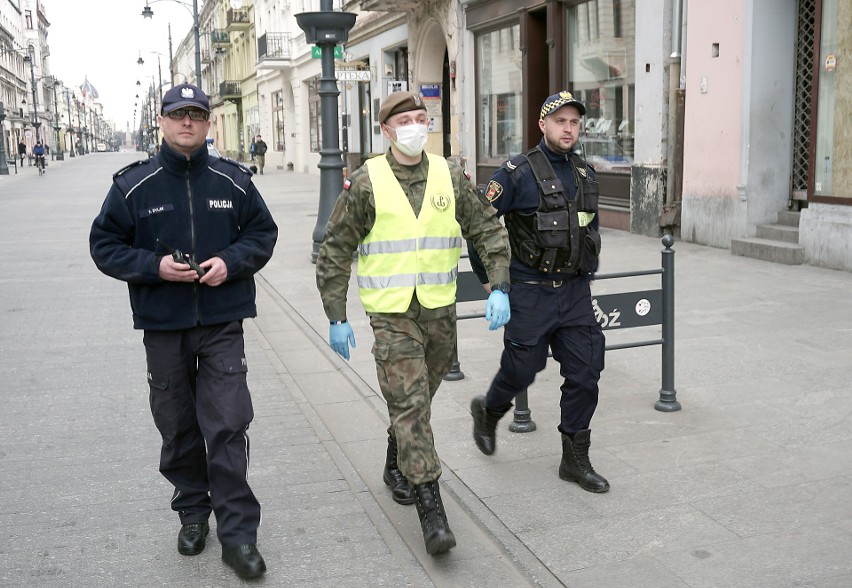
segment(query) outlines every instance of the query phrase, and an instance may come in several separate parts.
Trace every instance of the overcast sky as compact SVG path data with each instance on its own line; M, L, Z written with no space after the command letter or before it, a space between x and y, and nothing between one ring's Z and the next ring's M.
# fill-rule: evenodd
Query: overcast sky
M173 51L192 28L192 0L185 0L186 9L175 0L161 0L149 3L154 13L153 19L144 19L141 15L146 0L41 0L50 23L47 39L51 53L49 60L51 73L69 87L79 87L86 77L99 93L99 102L103 104L105 117L112 120L121 131L133 125L135 96L138 92L142 96L153 80L155 87L159 85L157 54L151 52L159 52L164 85L169 81L169 61L168 26L171 22ZM137 65L140 52L145 63L141 66ZM199 0L199 11L203 2Z

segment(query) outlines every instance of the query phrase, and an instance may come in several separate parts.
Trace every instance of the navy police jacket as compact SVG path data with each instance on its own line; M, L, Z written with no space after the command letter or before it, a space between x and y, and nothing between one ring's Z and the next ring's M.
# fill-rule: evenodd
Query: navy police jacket
M90 253L98 268L105 274L128 283L134 325L136 329L171 330L218 324L256 316L254 273L261 269L271 257L277 239L278 229L264 201L251 181L251 172L236 161L209 157L205 144L188 159L163 142L158 155L123 168L113 176L113 184L90 231ZM169 253L157 245L157 239L189 255L199 263L217 255L226 263L228 279L216 288L202 284L165 281L159 275L160 259Z
M499 217L515 211L530 215L539 207L540 195L536 179L525 155L520 154L503 163L493 174L486 188L486 196L497 211ZM577 188L572 168L571 155L550 151L543 138L539 144L540 149L547 157L553 169L561 181L568 199L572 201L576 196ZM512 280L553 280L555 275L543 273L517 260L513 253L510 268ZM598 231L598 214L595 215L589 226ZM587 169L590 179L596 179L594 169L587 163Z

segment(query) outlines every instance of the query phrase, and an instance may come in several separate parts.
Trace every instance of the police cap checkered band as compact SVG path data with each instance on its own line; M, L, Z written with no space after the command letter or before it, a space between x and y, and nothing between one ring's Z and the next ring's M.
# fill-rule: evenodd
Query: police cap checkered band
M163 97L162 102L161 114L165 114L181 108L195 107L210 113L209 100L206 94L199 88L191 84L184 83L173 87L167 91Z
M571 105L578 109L580 115L584 116L586 111L582 102L576 100L570 92L564 91L559 92L559 93L549 96L542 105L540 113L540 121L548 115L554 112L560 108L567 105Z
M426 107L420 95L412 92L399 91L392 93L386 98L379 111L379 122L384 123L394 114L416 110L426 110Z

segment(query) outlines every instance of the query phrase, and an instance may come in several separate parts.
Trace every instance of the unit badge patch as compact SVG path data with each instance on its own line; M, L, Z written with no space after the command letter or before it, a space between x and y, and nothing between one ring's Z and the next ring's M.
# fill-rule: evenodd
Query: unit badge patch
M502 185L495 181L496 180L491 180L487 185L485 195L487 200L492 203L498 199L502 193L503 189Z
M349 190L351 186L351 181L347 178L343 183L343 187L345 190Z
M434 209L440 212L446 211L449 207L450 202L450 198L448 195L441 193L437 193L431 196L431 204Z

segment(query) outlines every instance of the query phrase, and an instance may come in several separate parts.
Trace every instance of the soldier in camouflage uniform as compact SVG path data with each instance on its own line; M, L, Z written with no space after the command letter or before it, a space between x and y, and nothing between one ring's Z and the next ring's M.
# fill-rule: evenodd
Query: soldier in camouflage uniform
M486 317L493 331L509 321L508 288L509 247L506 233L490 205L464 170L443 158L422 152L427 136L425 105L418 94L398 91L387 97L379 113L383 134L392 142L388 152L367 162L347 179L328 223L326 237L320 248L316 270L317 284L330 325L330 345L348 361L350 345L355 348L354 334L346 319L346 301L354 250L359 250L358 281L362 304L368 313L375 337L373 350L379 383L387 404L390 419L388 449L383 478L399 504L416 503L428 554L442 553L457 544L448 525L437 482L441 472L430 423L432 398L451 365L456 338L455 281L462 238L470 239L479 251L494 290L486 305Z

